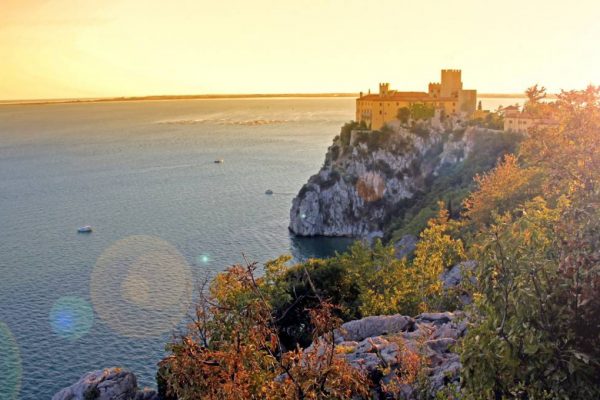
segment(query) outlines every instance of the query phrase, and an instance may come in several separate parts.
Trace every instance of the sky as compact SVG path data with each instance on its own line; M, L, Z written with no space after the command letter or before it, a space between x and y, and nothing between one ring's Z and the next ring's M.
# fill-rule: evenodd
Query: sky
M499 2L480 0L103 0L0 0L0 100L160 95L174 94L283 93L350 92L376 90L378 82L389 82L394 89L424 91L430 81L439 81L441 68L462 69L464 86L481 92L517 93L537 82L554 92L564 89L579 89L591 84L600 84L600 1L506 0Z

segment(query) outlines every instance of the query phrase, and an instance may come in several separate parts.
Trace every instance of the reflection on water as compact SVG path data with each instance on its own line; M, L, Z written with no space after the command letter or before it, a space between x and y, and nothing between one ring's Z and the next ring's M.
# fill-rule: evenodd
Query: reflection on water
M316 237L302 237L290 236L291 246L291 252L296 262L304 261L310 258L324 258L334 256L336 252L343 252L357 239L351 238L338 238Z

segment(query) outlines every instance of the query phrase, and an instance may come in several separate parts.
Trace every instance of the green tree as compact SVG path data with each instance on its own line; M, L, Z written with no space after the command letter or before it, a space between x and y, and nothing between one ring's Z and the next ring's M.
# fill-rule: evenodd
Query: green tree
M410 108L406 107L401 107L400 109L399 107L397 114L397 118L404 124L408 123L408 121L411 115L411 111Z
M427 120L433 117L435 113L435 109L434 109L433 105L422 103L414 103L409 106L410 113L410 117L414 120Z

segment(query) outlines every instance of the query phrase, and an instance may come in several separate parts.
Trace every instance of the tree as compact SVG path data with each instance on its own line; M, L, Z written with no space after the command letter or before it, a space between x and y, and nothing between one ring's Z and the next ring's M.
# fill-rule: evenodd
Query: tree
M432 105L423 103L414 103L409 106L410 113L410 117L414 120L427 120L433 117L435 113L435 109Z
M312 348L303 351L300 347L286 353L279 338L269 299L261 289L263 282L255 277L256 263L245 266L235 265L216 277L210 285L207 295L203 291L195 311L195 316L185 332L168 346L170 354L160 362L161 377L169 395L184 399L298 399L353 399L357 397L366 398L369 392L369 382L362 372L350 366L343 357L335 354L334 330L342 323L333 313L336 307L320 297L318 307L306 310L314 327Z
M558 238L554 229L560 218L561 209L552 209L539 197L523 205L523 209L497 216L489 229L480 233L472 250L478 261L475 324L469 331L462 346L463 377L467 391L476 398L516 398L521 399L544 398L597 398L600 387L589 384L595 380L594 369L589 367L590 357L582 351L570 331L569 324L570 314L567 306L562 300L562 279L559 267Z
M487 208L488 214L495 210L502 210L472 238L471 255L478 261L477 282L474 293L475 305L471 327L462 347L463 375L466 388L473 398L599 398L600 388L597 377L600 372L600 351L596 344L600 339L600 181L597 172L600 166L600 89L595 86L582 91L561 92L557 103L548 106L561 124L554 128L531 132L519 150L520 165L511 162L491 173L472 199L486 192L491 196L482 196L470 211L476 214ZM534 185L536 197L530 200L515 193L531 186L522 180L524 170L535 170L538 183Z
M535 84L535 85L526 89L525 93L528 99L528 103L535 104L539 103L539 102L545 98L546 98L546 88L542 86L538 86L538 84Z
M397 118L404 124L408 123L408 121L411 115L411 110L407 107L401 107L400 109L399 107L397 114Z
M538 194L540 189L539 171L532 167L524 168L520 166L516 156L507 153L501 163L491 171L482 175L475 175L476 190L465 201L466 212L464 215L467 219L470 226L477 229L487 226L493 219L495 214L502 214L513 209Z
M525 103L524 107L524 111L535 114L540 116L545 113L547 113L547 108L542 101L542 100L546 98L546 88L542 86L540 88L537 84L524 91L528 99Z
M440 277L443 272L461 261L465 261L465 254L463 244L460 239L454 239L450 233L452 229L448 211L444 206L444 202L438 203L439 211L437 218L430 219L426 228L421 233L415 251L415 255L412 265L412 272L415 276L412 280L419 300L418 305L418 311L421 312L439 309L442 301L442 284Z

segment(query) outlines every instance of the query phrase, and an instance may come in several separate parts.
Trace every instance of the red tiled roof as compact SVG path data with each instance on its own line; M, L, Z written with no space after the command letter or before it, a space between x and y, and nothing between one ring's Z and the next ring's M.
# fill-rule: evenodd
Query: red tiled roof
M373 94L365 95L357 99L363 101L457 101L457 99L452 97L431 97L428 93L424 92L392 92L385 96L382 96L378 94Z

